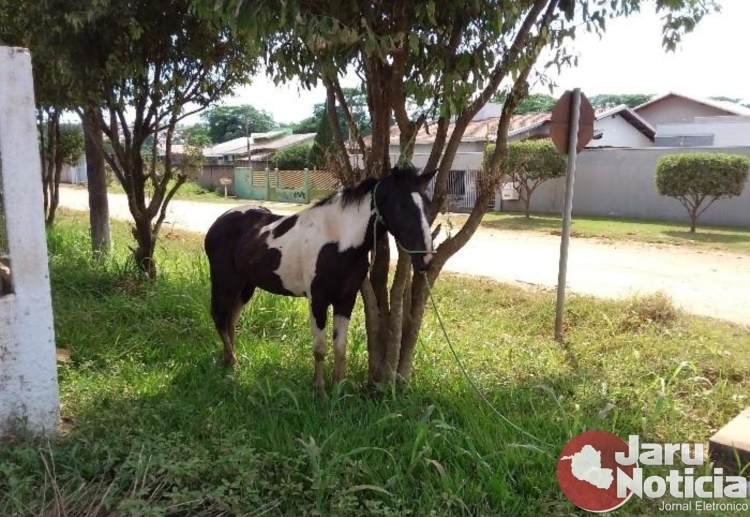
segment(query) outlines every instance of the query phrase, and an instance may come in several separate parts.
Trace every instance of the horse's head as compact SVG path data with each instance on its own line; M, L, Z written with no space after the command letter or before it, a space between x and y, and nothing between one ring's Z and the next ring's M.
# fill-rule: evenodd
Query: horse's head
M400 246L411 253L411 259L414 266L419 272L429 269L432 259L433 242L426 214L426 210L429 205L429 199L426 195L425 191L430 181L435 175L436 171L419 175L414 167L394 167L390 175L379 181L375 193L375 201L377 209L387 230L392 234Z

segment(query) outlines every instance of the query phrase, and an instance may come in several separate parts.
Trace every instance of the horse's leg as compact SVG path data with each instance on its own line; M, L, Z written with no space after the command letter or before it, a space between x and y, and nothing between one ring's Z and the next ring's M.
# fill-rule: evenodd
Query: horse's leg
M224 278L220 276L214 276L212 280L211 313L217 330L224 346L223 359L223 363L227 366L233 366L236 362L234 351L234 325L242 305L240 294L239 282L232 278Z
M313 386L320 391L324 388L323 371L323 364L327 348L325 332L327 316L328 303L316 296L311 296L310 301L310 321L313 338L313 354L315 362L315 374Z
M333 305L333 324L334 328L333 333L334 360L333 373L333 382L337 383L343 380L345 373L347 337L349 323L352 311L356 301L357 291L353 295L347 296Z
M232 345L232 351L234 347L237 322L240 316L243 307L252 297L255 290L255 286L245 284L236 303L234 305L230 313L230 319L228 327L228 334L229 340Z

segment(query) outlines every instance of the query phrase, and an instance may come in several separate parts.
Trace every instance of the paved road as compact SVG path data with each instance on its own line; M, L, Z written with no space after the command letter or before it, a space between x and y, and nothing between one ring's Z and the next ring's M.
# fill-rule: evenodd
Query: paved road
M719 318L750 325L750 256L716 251L707 252L684 247L650 245L628 242L611 243L595 239L572 238L569 257L568 284L570 291L606 298L617 298L636 293L665 292L682 308L692 313ZM559 245L559 237L537 233L480 229L471 241L447 263L446 270L485 276L507 282L518 282L550 288L556 286ZM222 203L179 201L170 204L166 225L203 233L217 217L233 205ZM79 188L61 187L61 206L81 210L88 210L86 191ZM110 194L110 213L113 218L131 219L124 195ZM277 213L291 213L296 210L288 205L263 203Z

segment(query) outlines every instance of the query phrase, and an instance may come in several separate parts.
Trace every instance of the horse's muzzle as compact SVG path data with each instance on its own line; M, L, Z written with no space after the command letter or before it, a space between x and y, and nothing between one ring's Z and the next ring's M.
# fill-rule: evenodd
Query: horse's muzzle
M423 272L429 270L432 264L433 257L433 253L428 253L424 254L412 254L412 262L414 267L416 271Z

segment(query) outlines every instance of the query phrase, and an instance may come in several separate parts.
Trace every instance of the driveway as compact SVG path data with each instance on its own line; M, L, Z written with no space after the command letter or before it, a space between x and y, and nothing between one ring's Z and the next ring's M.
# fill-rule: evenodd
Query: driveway
M571 238L567 278L569 291L605 298L618 298L637 293L645 294L661 291L669 295L677 305L689 312L750 325L750 256L722 252L697 250L685 247L665 246L627 242L612 242L595 239ZM488 277L505 282L514 282L554 289L556 285L560 237L529 232L492 230L480 228L466 246L449 260L445 270ZM204 234L215 219L234 204L175 200L170 204L165 225ZM87 190L62 186L60 197L60 206L78 210L88 210ZM124 194L110 194L110 214L114 219L131 219ZM277 213L293 213L300 207L281 204L262 203Z

